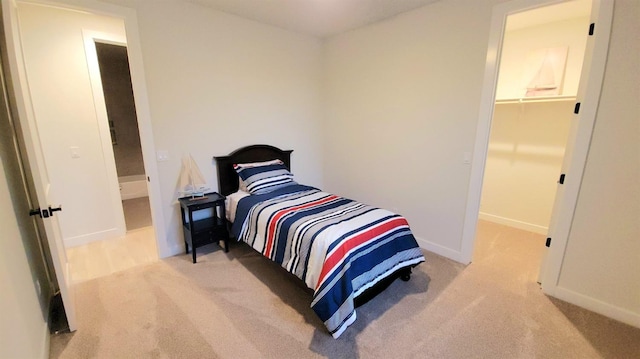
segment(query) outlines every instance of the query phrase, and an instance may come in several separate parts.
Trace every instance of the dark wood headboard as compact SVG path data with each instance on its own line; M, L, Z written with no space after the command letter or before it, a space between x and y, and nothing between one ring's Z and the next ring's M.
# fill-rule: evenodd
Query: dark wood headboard
M287 168L291 171L290 157L293 150L282 150L273 146L260 144L262 145L252 145L240 148L234 151L230 154L226 156L215 156L213 157L216 162L218 183L218 189L219 193L226 196L237 191L239 186L238 176L233 167L234 164L241 163L259 162L277 159L282 160Z

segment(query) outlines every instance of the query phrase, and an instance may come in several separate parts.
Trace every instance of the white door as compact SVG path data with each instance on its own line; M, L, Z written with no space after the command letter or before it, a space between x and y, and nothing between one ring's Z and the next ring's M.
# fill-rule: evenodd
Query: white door
M74 331L76 327L75 307L67 259L59 225L56 216L57 212L49 210L59 208L62 203L54 203L50 197L51 187L40 143L38 129L33 115L23 59L18 25L17 10L13 1L2 1L2 10L3 24L7 47L7 58L9 71L6 75L10 80L12 88L7 89L15 95L15 103L17 114L16 127L28 159L28 167L25 171L33 177L36 197L43 217L43 224L48 241L54 269L70 330Z
M549 237L552 241L550 245L553 248L545 253L539 275L543 290L546 294L553 295L558 283L561 268L568 240L571 225L586 163L602 85L609 44L613 14L613 1L605 0L592 0L591 23L578 90L575 113L566 148L562 171L563 176L559 182L549 230Z

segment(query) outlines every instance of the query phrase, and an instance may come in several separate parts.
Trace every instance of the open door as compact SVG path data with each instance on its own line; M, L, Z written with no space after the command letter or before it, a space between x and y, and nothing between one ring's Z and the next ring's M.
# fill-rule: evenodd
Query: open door
M589 35L586 48L574 112L574 118L567 143L564 160L558 182L558 186L548 233L547 247L553 247L545 252L539 276L539 281L542 286L543 292L553 296L557 287L563 261L580 188L586 164L601 91L608 51L613 15L613 1L599 0L592 0L590 23L589 29L585 29Z
M23 153L27 176L32 177L33 195L32 203L37 207L32 210L32 214L42 218L41 223L45 233L51 256L52 263L70 331L74 331L76 327L75 307L67 259L60 228L55 213L62 210L61 203L57 203L55 198L50 197L51 187L40 143L38 130L33 113L21 47L16 6L14 1L2 1L2 23L6 47L4 56L7 70L5 73L8 90L13 112L16 117L15 122L20 149Z

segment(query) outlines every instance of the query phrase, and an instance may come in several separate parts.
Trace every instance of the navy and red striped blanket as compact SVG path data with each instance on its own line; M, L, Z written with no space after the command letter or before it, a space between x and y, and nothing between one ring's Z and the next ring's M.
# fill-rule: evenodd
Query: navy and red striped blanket
M311 307L325 324L335 339L356 319L354 298L367 289L399 269L421 263L424 259L406 220L397 214L324 192L311 187L296 184L265 194L247 196L239 201L232 230L236 238L245 242L301 279L314 291Z

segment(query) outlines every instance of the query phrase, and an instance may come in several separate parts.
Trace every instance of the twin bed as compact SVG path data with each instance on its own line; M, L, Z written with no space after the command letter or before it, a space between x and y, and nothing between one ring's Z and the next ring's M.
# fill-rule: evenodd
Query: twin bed
M227 197L227 218L231 226L231 234L302 280L313 292L312 308L335 339L356 319L356 308L383 290L394 280L399 277L406 281L410 278L411 268L425 260L404 218L391 212L327 193L315 188L296 183L290 171L290 150L283 150L267 145L253 145L241 148L226 156L214 157L217 167L219 192Z

